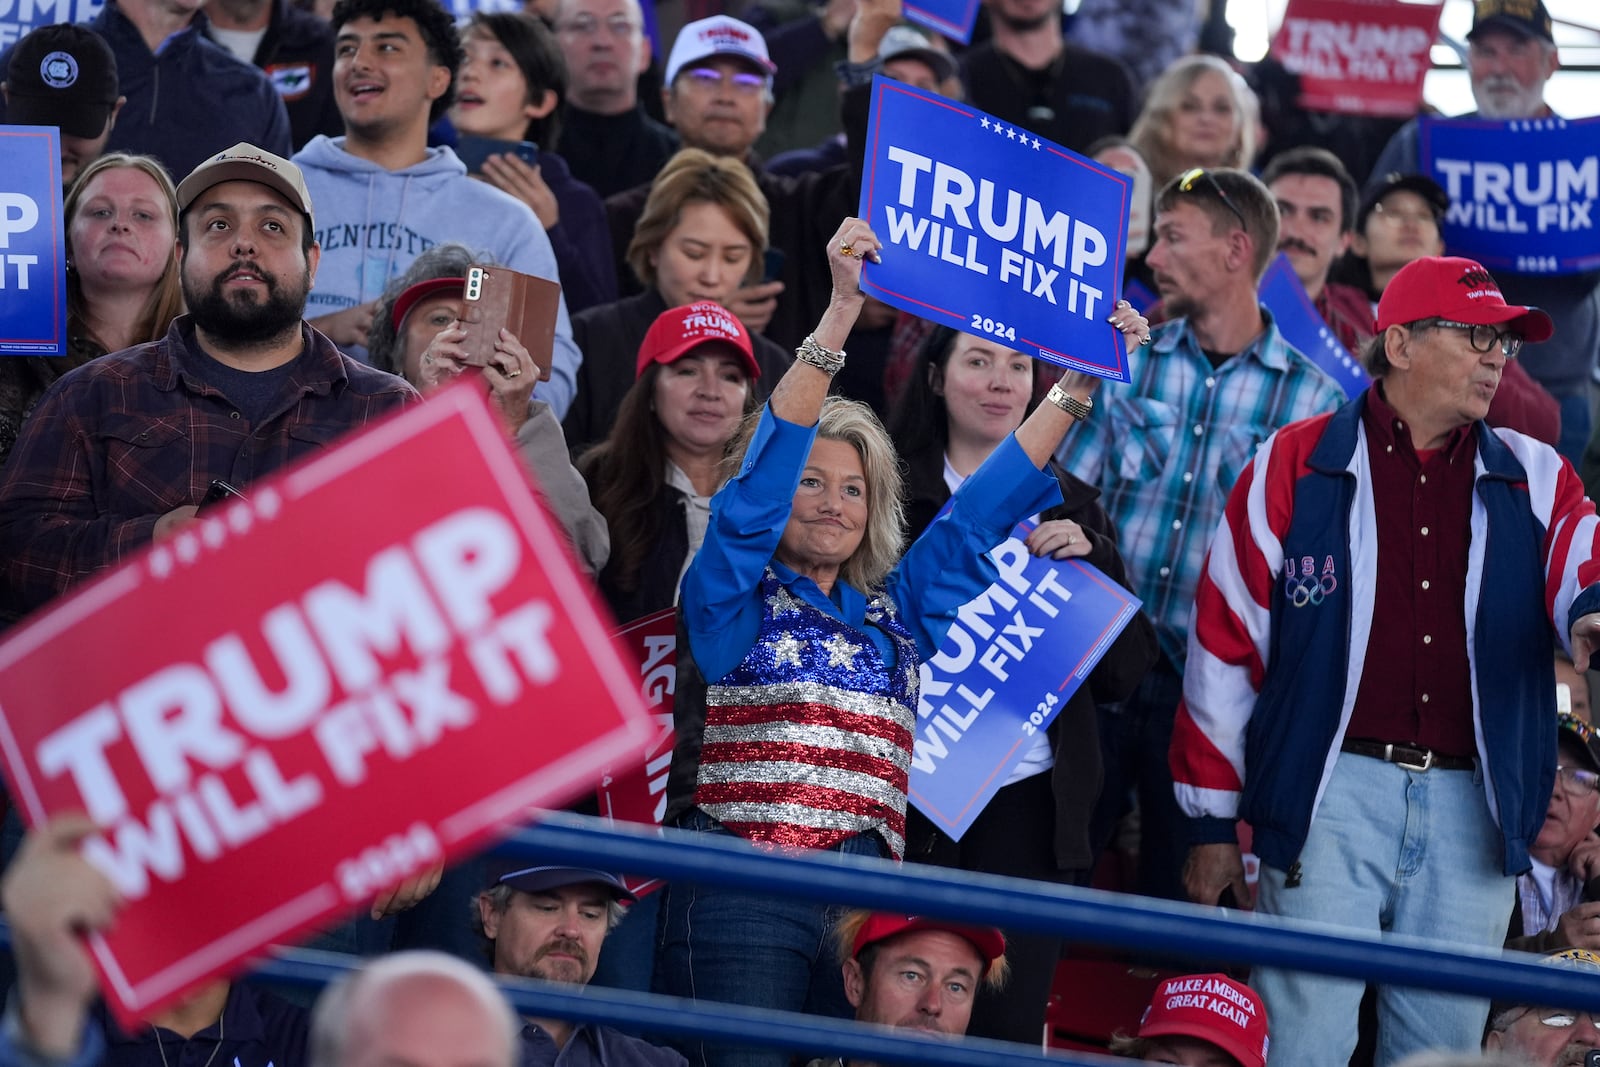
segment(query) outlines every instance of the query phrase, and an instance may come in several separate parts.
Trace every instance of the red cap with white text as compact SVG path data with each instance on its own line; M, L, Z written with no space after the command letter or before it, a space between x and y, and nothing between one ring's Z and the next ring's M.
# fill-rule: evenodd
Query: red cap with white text
M1159 985L1141 1021L1137 1037L1184 1036L1215 1044L1243 1067L1264 1067L1269 1045L1268 1022L1264 1003L1252 989L1219 973L1175 977Z
M1379 334L1392 325L1404 325L1433 317L1467 324L1504 325L1521 335L1525 342L1536 343L1548 340L1553 335L1553 323L1548 313L1533 307L1507 304L1497 283L1484 267L1476 261L1458 257L1423 257L1403 266L1384 290L1379 304L1376 324Z
M706 344L721 341L737 350L741 362L751 379L759 377L761 371L754 358L750 335L738 318L721 305L711 301L701 301L696 303L667 309L653 322L641 344L637 357L636 376L641 375L653 363L670 364Z

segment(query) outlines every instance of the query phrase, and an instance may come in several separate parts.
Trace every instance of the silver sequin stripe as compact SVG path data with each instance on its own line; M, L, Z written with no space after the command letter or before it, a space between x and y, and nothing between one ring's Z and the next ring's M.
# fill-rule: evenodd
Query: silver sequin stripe
M736 802L724 804L699 805L718 822L773 825L785 825L846 832L852 834L876 832L884 837L894 856L904 856L905 844L903 836L892 831L879 819L848 813L823 810L800 805Z
M876 717L895 723L911 733L915 725L915 711L883 696L844 689L815 682L795 682L750 686L709 686L706 699L708 707L729 705L740 706L760 706L783 703L808 703L830 705L852 713Z
M772 723L716 725L707 725L703 732L703 745L718 743L727 744L785 743L860 754L889 762L904 771L909 767L911 752L890 740L833 727L783 721Z
M868 798L895 808L904 802L896 799L904 795L891 784L871 774L823 765L790 761L754 760L720 762L703 765L698 780L700 784L770 783L820 786Z

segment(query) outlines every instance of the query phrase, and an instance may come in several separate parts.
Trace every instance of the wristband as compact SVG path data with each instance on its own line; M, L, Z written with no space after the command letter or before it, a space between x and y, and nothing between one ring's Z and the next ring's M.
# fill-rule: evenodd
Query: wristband
M831 377L845 365L846 351L829 349L819 343L812 334L807 336L796 350L796 356L799 360L820 370Z
M1052 386L1047 395L1047 399L1061 410L1072 416L1079 422L1087 422L1093 411L1093 396L1080 399L1066 392L1059 381Z

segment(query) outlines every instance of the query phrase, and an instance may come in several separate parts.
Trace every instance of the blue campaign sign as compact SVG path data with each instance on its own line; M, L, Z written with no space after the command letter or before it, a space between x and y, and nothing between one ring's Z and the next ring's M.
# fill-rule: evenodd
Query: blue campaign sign
M103 0L0 0L0 49L8 48L36 27L64 22L87 22L96 17L104 6Z
M0 170L0 355L62 355L66 353L66 248L62 211L59 135L55 127L0 126L0 158L7 162Z
M969 43L981 0L905 0L903 7L904 16L909 21L917 23L964 45Z
M1140 600L1081 559L1059 560L1031 556L1023 542L1034 526L1026 522L990 553L1001 578L963 608L937 654L922 665L917 729L909 780L908 799L945 833L959 840L1124 628L1140 607Z
M1317 310L1285 255L1279 253L1269 267L1259 287L1259 300L1271 312L1279 333L1294 347L1332 377L1343 389L1347 397L1354 397L1367 388L1370 378L1358 361L1338 339Z
M1582 272L1600 267L1600 240L1595 229L1596 202L1600 199L1600 117L1576 120L1559 119L1496 121L1472 119L1440 119L1424 116L1419 121L1419 158L1423 171L1438 181L1451 198L1443 233L1449 253L1476 259L1487 267L1527 274Z
M999 342L1010 349L1111 380L1129 380L1122 335L1106 321L1121 291L1132 181L1119 173L969 107L881 76L874 79L859 213L884 243L881 263L863 267L863 290L909 313Z

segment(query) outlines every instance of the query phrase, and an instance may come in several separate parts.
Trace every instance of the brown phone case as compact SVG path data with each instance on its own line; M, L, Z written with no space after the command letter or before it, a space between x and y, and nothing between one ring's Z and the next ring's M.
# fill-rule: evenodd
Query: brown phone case
M561 288L558 283L499 267L474 266L469 269L465 285L461 325L468 335L463 343L471 365L482 366L488 363L501 328L509 330L526 349L543 376L548 373L553 358L553 345Z

